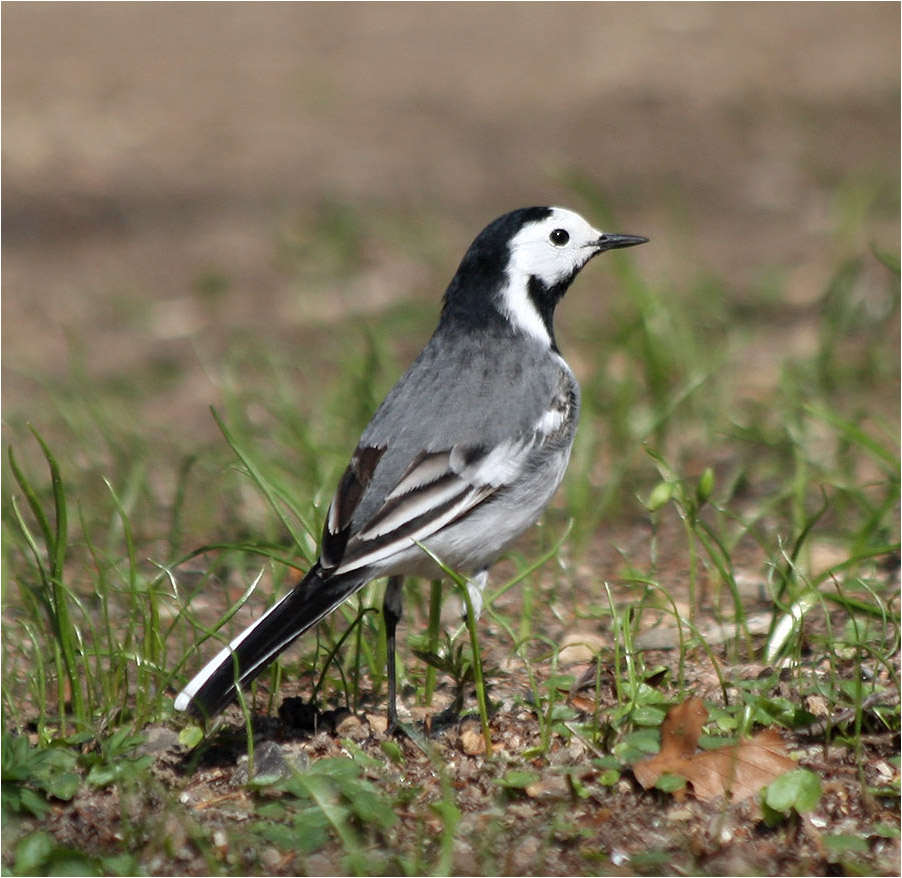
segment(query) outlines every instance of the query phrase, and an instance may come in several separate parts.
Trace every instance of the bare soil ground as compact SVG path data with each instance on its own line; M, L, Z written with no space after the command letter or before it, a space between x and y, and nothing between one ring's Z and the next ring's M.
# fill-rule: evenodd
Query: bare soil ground
M241 336L303 339L314 328L418 298L432 308L438 291L422 288L423 262L438 260L445 276L481 224L516 205L574 201L561 175L576 168L604 188L623 232L645 233L655 244L635 253L641 272L686 277L708 270L731 283L735 295L761 280L762 265L784 267L787 295L809 304L834 268L837 202L850 178L899 193L899 6L891 3L771 4L8 4L3 5L3 381L5 422L26 420L42 401L40 379L64 376L76 352L87 375L141 385L148 430L183 448L216 435L207 407L220 401L206 365ZM625 781L606 787L584 746L556 746L534 789L512 789L498 821L498 783L506 768L464 754L460 728L453 726L431 739L460 793L461 838L474 838L484 826L497 833L480 852L461 841L452 852L455 873L584 874L588 847L607 852L598 873L632 874L642 850L670 851L670 860L642 865L644 874L839 874L846 867L821 846L819 826L801 820L778 836L765 831L750 807L684 806ZM325 204L350 204L371 227L365 260L340 294L312 301L296 286L279 249L287 227L314 216ZM163 735L153 771L209 831L240 822L251 793L239 784L241 740L208 754L195 771L185 750ZM898 751L898 740L866 729L868 777L862 779L848 751L791 740L802 762L827 778L821 818L852 835L877 822L898 822L898 808L859 795ZM48 823L62 842L114 850L124 821L153 814L158 802L123 802L98 791L55 811ZM488 661L501 669L491 694L505 706L494 719L493 738L513 758L539 735L534 714L517 706L527 688L522 673L494 651L487 633ZM433 762L419 747L402 741L404 766L395 783L420 791L393 839L402 847L442 828L427 806L442 799ZM326 730L310 735L261 720L261 733L292 758L342 755L341 736ZM176 820L166 824L172 858L146 866L155 874L203 874L207 868ZM302 865L274 850L260 855L270 874L334 874L342 868L329 847ZM588 552L604 571L617 569L617 547L642 548L649 536L638 522ZM889 875L899 842L873 836L865 862ZM439 255L390 238L401 217L442 248ZM806 343L808 329L803 320L775 328L767 343L781 349ZM192 292L212 276L229 278L212 311L197 308ZM899 240L898 211L888 209L869 232L889 247ZM353 734L363 750L384 760L378 720ZM688 675L689 689L706 696L716 689L701 656ZM176 375L149 388L142 378L165 358ZM767 344L756 353L761 387L772 381ZM243 852L213 850L238 875L246 865ZM598 692L602 712L614 696ZM674 570L686 564L674 548Z

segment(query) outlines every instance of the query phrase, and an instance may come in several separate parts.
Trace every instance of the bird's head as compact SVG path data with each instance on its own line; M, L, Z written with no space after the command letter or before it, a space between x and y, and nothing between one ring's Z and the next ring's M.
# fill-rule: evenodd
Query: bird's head
M606 250L637 245L647 241L645 237L603 233L595 229L577 213L560 207L531 207L514 211L495 220L484 229L469 248L445 296L445 317L461 319L473 325L500 315L516 329L554 346L553 323L554 308L579 272L591 258Z

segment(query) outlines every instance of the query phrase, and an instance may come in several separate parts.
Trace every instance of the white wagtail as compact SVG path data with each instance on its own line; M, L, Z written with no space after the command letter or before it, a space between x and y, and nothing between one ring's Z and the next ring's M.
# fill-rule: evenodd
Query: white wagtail
M209 717L221 711L235 696L237 686L249 682L298 637L371 580L389 576L383 606L388 646L388 714L391 727L397 724L395 678L395 630L401 615L403 577L441 575L429 553L468 577L474 613L479 614L489 566L539 517L559 486L568 462L581 404L578 382L557 349L553 328L554 309L584 264L603 251L645 243L645 237L600 233L574 212L559 208L533 207L509 212L486 227L468 249L445 294L438 327L417 359L391 390L364 431L334 494L325 524L319 559L295 588L217 654L175 698L175 709Z

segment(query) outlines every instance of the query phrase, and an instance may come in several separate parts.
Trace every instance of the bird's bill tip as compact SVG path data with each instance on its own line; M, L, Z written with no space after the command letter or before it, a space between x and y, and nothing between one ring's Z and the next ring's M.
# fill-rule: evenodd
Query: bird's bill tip
M607 233L602 233L596 242L596 246L599 252L609 250L634 246L648 242L648 238L643 236Z

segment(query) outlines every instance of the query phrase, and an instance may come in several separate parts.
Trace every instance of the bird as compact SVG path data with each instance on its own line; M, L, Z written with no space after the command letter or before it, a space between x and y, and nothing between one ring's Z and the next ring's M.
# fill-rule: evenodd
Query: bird
M437 327L420 354L392 388L367 424L333 495L324 524L318 559L294 588L216 654L175 697L174 709L210 720L291 643L372 580L387 578L383 606L388 658L388 727L398 728L395 652L396 629L402 615L402 589L406 577L442 577L435 560L467 577L467 587L476 620L481 612L489 568L541 515L563 480L580 412L580 387L558 348L553 326L554 310L580 271L599 253L646 243L647 237L599 232L577 213L565 208L536 206L516 209L490 222L468 248L444 295Z

